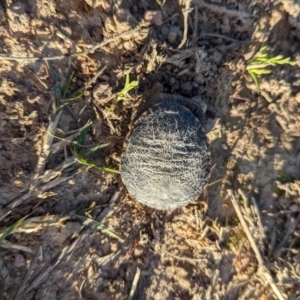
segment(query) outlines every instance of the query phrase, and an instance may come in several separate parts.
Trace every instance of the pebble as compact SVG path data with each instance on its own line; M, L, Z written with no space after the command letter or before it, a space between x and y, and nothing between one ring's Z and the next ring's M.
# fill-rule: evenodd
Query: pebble
M297 204L292 204L294 205L290 206L290 210L294 212L297 212L299 209Z
M144 19L146 22L150 22L150 23L158 26L162 25L162 20L163 16L161 11L149 11L151 10L144 12Z
M135 46L135 44L130 40L131 41L126 41L123 43L124 49L130 51L134 50Z
M24 257L20 254L17 254L15 258L14 265L16 268L20 268L25 266L25 261Z
M196 74L193 79L195 80L193 81L200 85L203 85L205 83L205 79L203 75L201 74Z
M221 52L220 54L220 52L216 50L213 54L212 57L216 64L218 65L222 62L223 56Z
M193 86L192 82L188 81L186 82L185 83L181 85L181 90L183 94L188 95L192 92Z
M222 143L221 145L224 150L228 150L228 147L226 143Z
M168 38L168 42L171 44L174 44L175 43L177 39L181 34L180 28L176 26L171 26L169 30Z

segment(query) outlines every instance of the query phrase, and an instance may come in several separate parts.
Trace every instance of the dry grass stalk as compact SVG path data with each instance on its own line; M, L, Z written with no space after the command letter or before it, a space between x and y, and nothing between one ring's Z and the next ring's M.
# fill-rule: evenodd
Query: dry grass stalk
M286 300L286 299L278 288L270 272L267 268L264 261L263 257L250 231L242 213L239 205L232 190L228 190L228 194L231 198L232 203L240 222L247 237L254 252L259 265L259 271L265 278L271 287L276 296L281 300Z

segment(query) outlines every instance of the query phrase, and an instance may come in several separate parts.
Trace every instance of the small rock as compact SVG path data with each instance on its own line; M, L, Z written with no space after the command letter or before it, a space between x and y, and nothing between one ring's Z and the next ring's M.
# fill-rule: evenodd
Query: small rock
M221 143L221 147L225 150L228 150L228 147L226 143Z
M186 95L190 95L190 94L192 91L193 87L192 82L190 82L188 81L181 85L181 89L182 93Z
M205 79L203 75L202 74L198 74L194 76L194 82L195 82L200 85L203 85L205 83Z
M25 261L24 257L20 254L17 254L15 258L14 265L16 268L20 268L25 266Z
M160 11L146 11L144 14L144 19L145 21L158 26L162 25L162 17L163 19L162 12Z
M168 38L168 42L171 44L174 44L175 43L177 39L181 34L180 28L176 26L171 26L169 30Z
M135 45L130 39L129 41L125 41L123 44L125 50L130 51L131 51L135 49Z
M290 206L290 210L294 212L298 211L299 209L297 204L292 204L294 205Z
M198 95L191 98L191 99L199 104L204 114L205 112L206 114L207 108L207 104L200 98L202 97Z
M136 248L135 248L134 252L134 256L137 258L141 256L142 256L143 252L144 252L143 249L144 248L138 247Z
M221 52L220 54L220 52L216 50L216 52L215 50L212 56L216 64L218 65L222 62L223 56Z

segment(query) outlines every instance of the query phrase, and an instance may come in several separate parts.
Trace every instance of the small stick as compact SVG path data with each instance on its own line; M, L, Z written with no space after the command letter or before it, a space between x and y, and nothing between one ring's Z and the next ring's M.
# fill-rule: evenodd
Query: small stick
M183 10L184 22L184 28L183 37L181 42L179 46L177 47L180 48L185 44L185 43L187 39L188 23L188 17L190 10L190 8L191 0L186 0L186 3L185 10Z
M257 260L259 264L259 270L266 279L271 287L273 291L280 300L285 300L285 297L283 296L275 283L273 278L269 270L266 268L264 260L261 253L257 246L253 237L249 230L247 223L246 223L241 211L240 207L234 195L232 190L228 189L230 190L226 190L231 198L232 203L236 212L240 222L246 235L255 254ZM299 216L300 218L300 213Z
M277 234L276 236L276 230L274 226L272 233L271 240L271 241L269 245L268 253L267 257L270 258L273 252L275 246Z
M141 272L139 268L137 266L136 274L135 274L131 289L128 299L131 300L132 300L136 290L140 277Z
M238 193L240 194L243 199L244 203L244 206L248 216L249 217L251 218L252 216L251 209L249 207L249 202L248 198L241 189L238 189Z
M258 224L260 228L263 238L265 238L265 231L262 221L262 217L258 206L256 201L254 197L251 197L252 202L254 207L254 210L257 216Z
M53 259L51 263L35 278L31 284L25 291L23 295L28 293L37 287L43 282L44 282L50 273L64 258L67 254L72 255L72 253L76 246L82 242L87 236L85 232L81 232L81 234L76 237L75 240L72 241L70 245L64 247L61 252L57 259ZM89 230L85 231L88 232L88 231Z
M15 297L16 300L19 299L19 295L23 293L23 291L25 288L27 283L30 278L30 276L36 265L38 260L41 255L42 251L42 246L40 246L33 260L32 261L30 266L24 278L22 283L19 288Z
M112 196L109 201L109 206L104 209L103 210L96 218L96 221L100 223L100 221L101 223L106 216L107 216L110 211L112 206L117 200L120 196L123 191L123 188L120 184L117 189Z
M193 29L192 42L192 46L195 47L196 45L197 40L198 24L198 5L195 5L194 12L194 22Z
M127 35L131 35L139 30L147 28L148 27L138 25L134 28L124 32L120 34L110 38L108 38L99 43L92 47L87 49L85 51L72 53L49 57L16 57L4 56L0 56L0 60L21 61L38 61L40 60L45 61L49 61L62 59L68 57L75 57L79 56L93 53L96 50L103 47L108 44L120 38L122 38Z
M295 229L300 220L300 214L299 212L297 219L296 219L292 217L289 225L288 229L287 229L285 234L281 241L277 247L277 251L278 250L284 246L289 237Z

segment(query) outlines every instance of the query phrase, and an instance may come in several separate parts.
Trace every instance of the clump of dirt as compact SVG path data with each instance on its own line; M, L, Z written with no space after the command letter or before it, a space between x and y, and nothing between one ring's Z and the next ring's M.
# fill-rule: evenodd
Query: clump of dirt
M248 1L222 0L166 1L139 0L121 1L92 0L51 1L31 0L26 2L7 0L0 7L1 42L0 65L0 223L0 289L3 299L226 299L276 299L273 289L268 285L242 227L236 218L231 201L233 196L239 200L242 212L276 286L284 299L298 299L300 266L298 252L300 211L299 206L300 156L299 128L300 80L298 69L300 64L299 29L300 7L298 1ZM202 196L188 206L173 211L159 212L141 205L127 194L117 173L124 141L132 117L145 94L159 81L163 92L182 95L204 102L207 107L205 128L210 141L212 160L211 178ZM264 45L270 46L271 55L290 57L297 65L280 65L273 68L271 74L259 76L260 92L246 70L249 60ZM128 76L130 81L138 81L139 85L121 96Z

